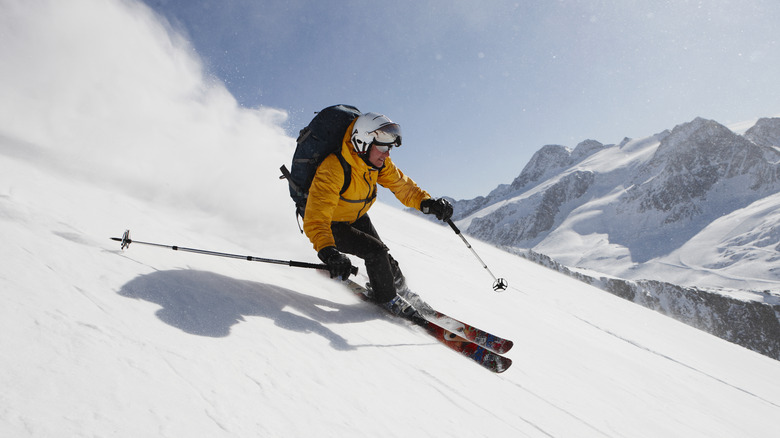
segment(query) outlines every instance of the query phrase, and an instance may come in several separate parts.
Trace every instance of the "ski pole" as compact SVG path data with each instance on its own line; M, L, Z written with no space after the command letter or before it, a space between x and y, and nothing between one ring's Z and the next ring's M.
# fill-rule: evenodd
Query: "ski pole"
M447 219L447 222L453 230L461 239L466 245L491 276L494 279L493 288L494 291L498 292L506 290L508 286L508 282L503 278L497 278L491 271L485 263L476 252L471 245L466 239L458 228L451 219Z
M177 251L181 251L216 256L230 258L243 259L248 261L252 261L265 263L285 265L293 267L308 268L312 269L329 270L326 264L316 264L291 260L287 261L226 253L190 248L182 247L174 245L168 245L132 240L130 237L130 231L126 230L121 238L111 237L111 240L121 242L121 250L128 248L131 243L134 243L171 249ZM352 275L357 275L358 271L357 267L353 266L351 270Z

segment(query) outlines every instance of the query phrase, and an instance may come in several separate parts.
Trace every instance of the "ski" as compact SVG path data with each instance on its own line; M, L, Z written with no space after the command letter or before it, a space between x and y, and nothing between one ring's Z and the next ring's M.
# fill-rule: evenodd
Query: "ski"
M412 321L423 327L435 338L451 349L473 360L484 368L496 373L501 373L507 370L512 364L512 360L499 354L493 352L473 342L468 341L457 335L449 331L426 320Z
M425 318L421 312L416 312L411 315L396 315L380 306L390 314L394 316L406 319L423 328L433 337L449 348L471 359L484 368L496 373L504 372L511 366L512 360L501 355L465 338L459 334L437 324ZM346 280L345 283L354 294L364 301L369 301L366 288L351 280ZM425 308L432 310L426 303ZM471 327L462 322L462 326ZM420 303L424 303L417 297Z
M467 340L475 343L493 352L500 354L505 354L513 347L513 341L500 337L456 319L436 310L420 299L418 295L412 292L407 290L403 297L420 313L420 315L428 321L449 331Z

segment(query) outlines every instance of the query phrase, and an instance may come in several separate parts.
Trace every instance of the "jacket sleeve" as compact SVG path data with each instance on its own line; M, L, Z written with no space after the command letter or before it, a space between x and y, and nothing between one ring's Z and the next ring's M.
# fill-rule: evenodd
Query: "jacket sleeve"
M393 162L389 158L385 160L385 165L379 175L378 183L393 192L399 201L406 206L411 208L420 209L420 203L426 199L431 198L430 194L418 187L416 183L395 166Z
M318 168L310 188L305 211L303 229L305 233L312 243L314 248L318 252L322 249L329 246L336 246L331 229L332 218L339 201L340 191L344 183L343 168L335 155L331 155L325 159Z

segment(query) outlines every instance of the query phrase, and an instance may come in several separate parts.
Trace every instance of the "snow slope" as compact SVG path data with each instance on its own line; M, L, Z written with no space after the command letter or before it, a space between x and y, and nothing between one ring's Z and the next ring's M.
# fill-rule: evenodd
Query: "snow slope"
M780 193L757 201L744 208L735 211L713 222L672 254L649 262L636 268L633 277L648 278L657 278L664 276L666 281L674 283L693 282L713 282L712 278L720 278L724 284L740 283L747 291L775 290L774 301L780 300L776 291L778 287L777 282L767 281L767 278L776 277L780 269L777 264L780 259L780 249L777 244L780 239L780 230L776 226L780 221ZM756 299L756 295L746 291L745 296L749 299Z
M188 44L135 2L74 0L69 2L4 2L0 25L5 31L0 63L0 241L0 436L232 437L277 436L525 436L690 437L775 436L780 404L780 363L724 341L472 239L473 245L495 274L508 278L512 289L500 295L491 291L492 281L452 231L380 203L372 211L373 220L406 273L411 287L438 309L515 340L512 369L494 376L433 341L428 335L356 299L341 284L310 270L199 255L137 245L124 252L109 238L131 228L134 239L272 258L317 261L314 253L295 225L286 188L277 179L278 165L289 160L294 140L281 134L283 115L271 109L242 110L222 87L203 77Z
M0 287L4 304L0 310L0 386L0 436L434 436L775 436L774 418L780 413L780 364L534 264L474 241L475 247L494 271L508 278L512 289L500 295L491 291L491 280L450 230L380 204L372 216L406 271L413 289L442 310L516 340L513 369L495 376L431 340L426 334L356 299L341 285L314 271L178 252L136 245L123 253L109 238L131 226L135 239L244 254L314 261L314 254L303 241L287 211L278 208L268 215L284 215L288 226L284 233L271 235L247 228L241 232L256 235L251 246L218 237L225 224L218 218L189 220L197 212L171 211L111 190L36 169L36 163L0 157L0 232L3 242Z

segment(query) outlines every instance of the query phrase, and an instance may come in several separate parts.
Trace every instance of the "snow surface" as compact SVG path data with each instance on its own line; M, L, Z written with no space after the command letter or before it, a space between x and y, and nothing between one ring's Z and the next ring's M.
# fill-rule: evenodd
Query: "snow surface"
M187 43L135 2L88 2L102 21L87 20L72 3L11 2L0 19L7 38L0 49L0 236L0 388L0 436L225 437L287 436L296 437L506 436L601 437L774 437L780 408L780 363L472 239L472 244L494 273L510 280L510 291L494 294L491 279L452 231L381 203L372 209L372 219L407 275L411 288L438 309L514 340L513 367L502 375L493 375L436 342L425 333L355 298L344 286L313 270L178 252L136 244L124 252L110 238L130 228L136 240L287 260L317 261L308 241L298 233L285 185L277 179L279 165L289 161L294 143L279 127L284 115L271 109L240 109L223 87L203 77ZM95 25L116 38L92 39ZM390 204L392 196L384 190L379 196Z
M780 222L780 193L759 200L744 208L735 211L716 220L687 242L677 251L668 256L651 261L638 268L632 275L656 278L660 275L665 275L668 282L675 283L698 278L705 282L705 273L711 283L713 278L721 278L724 284L731 284L738 281L745 286L743 291L721 289L722 293L734 295L738 294L741 299L762 301L772 304L780 302L778 291L778 282L767 281L767 277L777 277L780 251L776 244L780 239L780 230L775 225ZM769 295L755 292L763 289L772 290L773 294Z
M0 286L4 304L0 310L0 386L0 435L5 436L571 436L694 437L775 436L780 404L780 363L714 337L479 242L471 242L493 271L510 280L511 290L497 295L489 288L492 281L452 231L381 204L372 211L377 226L408 275L411 287L439 309L515 340L512 369L501 375L493 375L432 340L427 334L355 298L344 286L315 271L172 251L134 244L124 252L110 239L131 226L134 239L264 257L316 261L293 221L284 208L273 209L267 215L285 217L288 229L277 235L247 228L240 231L255 236L251 245L219 237L225 225L220 218L192 220L188 211L172 211L109 189L36 169L36 163L1 157L0 235L3 242Z

